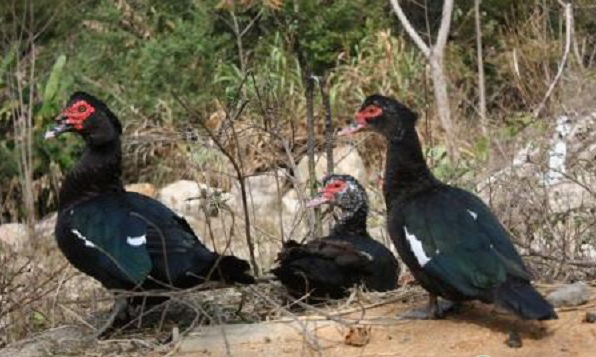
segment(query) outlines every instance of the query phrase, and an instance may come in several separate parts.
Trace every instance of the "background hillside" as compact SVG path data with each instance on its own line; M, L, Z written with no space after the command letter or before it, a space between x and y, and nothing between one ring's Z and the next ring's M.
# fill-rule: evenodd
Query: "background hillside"
M25 212L16 204L22 195L19 180L19 143L14 115L22 105L32 108L32 168L37 218L55 209L55 180L72 165L79 149L75 138L42 145L41 134L73 90L85 90L105 99L127 125L128 141L127 182L150 181L159 184L180 178L180 167L195 166L198 170L211 154L184 142L185 133L200 130L172 94L181 97L205 119L224 108L229 108L243 100L251 101L238 120L249 122L264 122L267 115L285 127L293 127L299 142L305 123L305 99L301 68L294 50L298 42L314 75L324 76L329 92L335 125L347 123L365 95L377 92L393 95L416 109L421 116L421 129L435 155L441 157L442 130L434 112L432 88L423 56L409 40L387 1L204 1L98 0L79 2L63 0L29 1L5 1L1 7L2 59L0 89L0 102L2 222L23 220ZM564 13L557 1L483 1L481 7L489 125L484 137L478 113L478 89L473 1L457 1L446 56L451 106L460 134L456 137L464 160L485 168L490 156L494 163L510 155L506 146L529 126L545 127L554 122L547 111L535 119L531 114L542 100L558 69L565 42ZM569 87L574 88L578 80L592 77L596 26L594 2L586 0L576 2L573 50L566 73ZM426 9L423 2L403 1L404 8L425 41L433 41L440 18L442 0L429 0ZM552 114L562 110L561 102L555 98L549 102ZM317 102L315 108L316 122L322 124L322 106ZM573 110L589 109L590 99L573 106ZM290 148L298 155L302 155L300 142ZM234 97L245 77L246 81L238 99ZM270 169L258 163L254 170ZM183 171L193 180L193 170ZM556 90L565 91L565 82ZM33 45L27 36L35 35ZM489 136L498 149L488 143ZM219 125L216 117L211 124Z

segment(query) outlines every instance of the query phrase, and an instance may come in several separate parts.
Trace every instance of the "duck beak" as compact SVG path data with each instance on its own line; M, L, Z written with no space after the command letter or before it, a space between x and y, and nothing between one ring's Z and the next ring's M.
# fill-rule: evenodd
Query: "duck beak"
M351 135L358 132L367 130L367 124L365 123L355 123L339 131L337 135L340 136L346 136Z
M318 190L318 196L317 196L309 201L306 205L307 208L314 208L326 203L331 202L334 196L332 192L328 192L326 187L323 187Z
M46 140L54 138L60 135L65 132L71 131L72 130L72 126L66 122L66 117L65 117L61 114L55 119L56 123L54 127L51 128L45 133L44 138Z
M317 207L321 205L330 201L330 198L329 198L324 195L319 195L308 202L306 205L307 208L312 208Z
M358 132L367 130L368 128L368 123L365 116L360 112L356 113L355 123L339 131L337 135L340 136L346 136L351 135Z

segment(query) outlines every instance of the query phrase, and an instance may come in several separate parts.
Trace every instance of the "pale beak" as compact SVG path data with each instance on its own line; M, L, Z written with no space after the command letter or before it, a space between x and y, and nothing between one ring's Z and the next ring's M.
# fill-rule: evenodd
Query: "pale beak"
M321 205L330 201L330 198L325 197L324 195L320 195L310 200L306 205L307 208L312 208L317 207Z
M66 119L61 113L56 119L56 125L48 130L44 135L44 139L49 139L54 138L65 132L69 131L73 128L72 127L71 125L66 123Z
M364 122L360 123L355 123L339 131L337 135L340 136L346 136L351 135L358 132L363 131L367 129L367 124Z

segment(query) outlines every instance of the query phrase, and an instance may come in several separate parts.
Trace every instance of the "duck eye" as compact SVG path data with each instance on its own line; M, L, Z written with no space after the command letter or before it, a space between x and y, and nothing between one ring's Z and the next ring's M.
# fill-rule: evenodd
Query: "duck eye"
M86 110L87 109L85 105L79 105L77 109L79 111L77 112L84 113Z

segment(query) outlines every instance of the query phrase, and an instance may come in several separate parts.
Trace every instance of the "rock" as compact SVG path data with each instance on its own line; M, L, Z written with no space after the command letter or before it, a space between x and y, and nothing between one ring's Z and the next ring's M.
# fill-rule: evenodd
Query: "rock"
M348 145L343 146L339 146L334 149L334 173L353 175L361 184L365 184L367 180L367 175L364 163L356 148ZM307 181L309 176L308 167L308 157L304 156L297 166L297 170L295 173L295 177L299 182L303 183ZM315 170L317 180L320 180L327 172L327 161L325 153L315 155L316 165Z
M152 198L156 198L158 193L158 191L156 187L152 184L148 183L134 183L125 186L126 191L138 193Z
M549 203L553 213L563 213L571 210L588 207L592 205L594 200L592 193L587 190L586 187L594 187L594 183L588 183L584 185L581 185L575 182L569 181L563 181L559 180L559 183L552 185L547 191Z
M505 197L505 200L512 195L517 196L518 192L511 192L512 186L530 186L538 188L542 187L548 191L550 204L557 213L572 209L579 208L585 200L586 195L584 187L594 187L596 179L593 175L585 175L586 171L591 172L590 167L596 158L596 112L589 115L580 115L572 117L562 115L556 118L556 124L552 130L551 138L541 142L530 142L514 156L512 164L493 174L485 180L478 184L477 190L486 202L490 198Z
M565 256L580 259L592 259L595 253L593 220L596 201L591 188L596 187L595 163L596 153L596 114L586 115L562 115L552 119L553 125L542 136L532 135L532 141L522 147L514 157L511 164L492 174L477 185L476 190L481 198L488 204L510 231L515 232L521 245L548 255ZM566 239L572 237L567 245L561 246L552 243ZM578 275L577 280L584 279Z
M575 282L577 283L565 285L559 288L547 296L547 300L552 303L555 307L576 306L586 303L590 297L590 290L587 284L583 282Z
M298 213L303 206L304 208L304 204L299 201L301 200L298 199L284 196L282 200L283 208L284 213L292 216Z
M569 157L573 159L570 166L573 166L575 162L582 161L593 163L596 156L596 112L586 115L582 115L572 119L571 130L567 138L568 148L570 155Z
M194 199L200 197L201 192L201 188L197 182L188 180L180 180L165 186L159 190L157 198L164 204L175 211L179 214L188 214L192 213L197 214L199 211L199 201Z
M588 323L592 324L596 323L596 313L592 312L586 312L585 316L583 320L584 323Z
M57 220L58 215L56 211L46 216L37 223L35 227L35 232L38 237L48 237L53 236L55 227Z
M556 125L550 145L550 148L548 152L548 170L545 174L545 183L549 186L560 182L564 177L567 170L566 163L567 161L568 147L567 143L569 135L572 132L571 121L567 115L560 115L556 121Z
M596 248L594 245L587 243L582 243L580 247L580 251L585 258L596 261Z
M291 189L283 196L282 201L283 206L284 214L291 215L295 215L299 213L301 209L306 209L305 204L307 202L301 202L300 198L295 189ZM309 197L305 196L303 201L308 201Z
M7 346L6 348L0 349L0 356L23 357L43 357L55 354L48 351L60 351L64 353L55 353L58 355L82 348L82 343L84 336L84 330L79 326L66 325L59 327L50 329L39 333L34 336L17 342Z
M217 203L226 202L231 199L231 195L225 193L218 189L212 188L204 184L188 180L181 180L170 184L160 189L157 195L157 199L181 215L196 215L203 214L202 209L202 205L206 203L209 211L210 215L214 216L218 214Z
M19 223L10 223L6 224L0 225L0 245L6 245L14 249L19 250L28 243L29 237L26 225Z
M247 196L249 209L254 211L272 208L274 205L276 210L279 205L279 194L283 195L287 180L286 171L281 169L277 171L277 179L275 171L248 177L244 180L247 192ZM231 192L234 204L233 205L236 211L242 211L242 198L240 186L238 182L233 184ZM260 211L259 214L264 213L264 211Z

